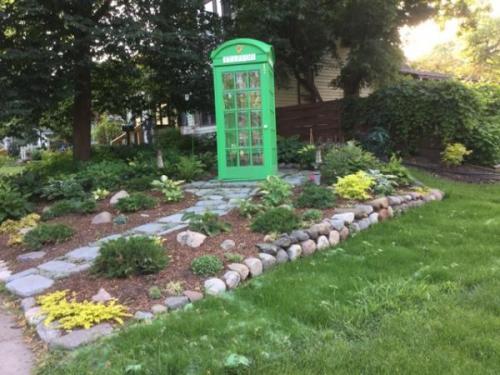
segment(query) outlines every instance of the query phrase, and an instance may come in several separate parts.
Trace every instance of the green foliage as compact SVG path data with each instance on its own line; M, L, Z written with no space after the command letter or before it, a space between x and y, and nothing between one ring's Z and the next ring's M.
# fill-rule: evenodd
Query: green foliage
M169 258L161 243L161 239L142 236L133 236L135 237L121 238L107 242L101 247L99 256L96 259L93 268L94 273L110 278L123 278L136 275L144 275L157 273L167 266L169 262Z
M394 193L396 187L398 186L397 181L397 177L393 175L382 174L379 170L368 170L367 174L372 178L374 182L372 190L375 194L380 195L386 196Z
M49 207L49 209L43 212L42 217L45 220L61 216L68 214L83 214L92 213L97 210L97 205L95 200L93 199L77 200L79 199L70 199L66 200L63 200L56 202Z
M369 175L365 172L359 171L354 174L351 174L344 177L340 177L334 186L336 194L339 196L346 199L359 200L367 200L370 196L369 194L370 190L375 183L374 179Z
M337 145L333 146L325 155L321 169L321 176L323 181L327 184L332 184L339 178L356 172L360 170L373 169L377 168L380 163L373 154L365 151L354 142L350 141L345 144Z
M155 207L157 203L156 199L150 196L143 193L133 193L129 196L119 200L115 207L122 212L135 212L140 210L144 210L151 209Z
M303 190L300 195L297 199L296 203L297 207L304 208L311 208L324 209L333 207L335 203L335 195L332 189L327 187L319 186L311 182L307 182L304 186Z
M383 163L380 168L381 172L387 175L391 175L396 177L396 180L399 186L407 186L413 183L415 179L411 175L407 168L402 165L402 159L396 155L393 154L387 163Z
M121 214L113 218L113 223L117 225L123 225L127 223L128 221L128 217L125 215Z
M122 126L121 122L111 118L108 114L104 114L99 117L99 120L94 127L92 136L95 142L102 145L109 145L113 139L119 136L123 133Z
M315 224L313 223L318 223L323 217L323 213L321 210L317 209L307 209L302 215L302 220L308 225Z
M304 142L300 141L298 136L287 137L283 137L279 136L277 140L277 144L278 160L279 163L284 163L288 164L293 163L299 163L300 158L299 155L299 150L306 146Z
M379 157L387 156L391 150L387 147L390 145L390 136L386 129L381 127L375 127L370 130L362 140L362 148L370 152Z
M0 181L0 224L4 221L8 219L18 220L30 212L31 208L31 204L27 201L27 196L23 195L16 189L12 187L7 183Z
M148 289L148 295L151 299L155 299L156 300L161 298L162 297L162 293L160 288L157 286L153 286Z
M262 201L265 206L271 207L275 207L288 204L291 202L292 190L293 186L280 178L276 176L268 176L265 181L259 184L260 190L261 195L262 193Z
M153 177L149 176L141 176L139 177L135 177L131 178L128 180L123 182L123 187L132 191L145 191L150 189L152 181L153 181Z
M251 224L252 231L262 233L270 233L274 232L281 233L288 233L300 226L301 222L300 218L290 209L285 207L274 207L260 213L255 217Z
M298 161L301 168L308 169L312 169L314 166L316 162L316 147L315 145L307 144L302 147L302 148L298 150Z
M232 371L240 369L249 368L251 363L250 359L245 356L236 354L237 353L231 353L225 358L224 363L224 367Z
M41 192L41 196L47 200L68 199L74 199L81 198L85 196L85 192L81 184L77 181L73 175L71 175L62 179L50 179L47 185L43 186Z
M127 180L129 178L134 176L133 167L125 162L118 160L104 160L102 161L89 163L82 171L78 173L77 178L83 185L89 188L96 188L104 186L111 191L119 189Z
M163 193L166 202L177 202L181 200L184 196L181 186L185 181L177 181L170 179L165 175L162 175L159 180L155 180L150 184L154 187L152 188Z
M94 200L102 200L109 196L110 192L107 190L103 188L98 188L92 192L92 197L93 195Z
M441 153L443 164L450 166L458 166L462 164L464 160L464 157L472 153L472 151L467 149L463 144L459 143L454 143L452 144L447 144L445 150Z
M23 241L24 246L29 250L37 250L43 247L44 245L61 243L69 239L74 235L75 231L71 228L65 225L61 224L41 224L31 230L24 236Z
M226 252L225 254L224 252L224 257L228 262L235 263L240 263L244 260L244 256L238 253Z
M251 218L259 212L262 211L263 207L261 204L252 202L250 198L245 200L241 200L238 209L239 214L244 217L249 218Z
M231 228L230 224L220 220L218 215L212 212L208 211L202 214L198 214L194 212L188 212L183 215L182 220L189 220L189 228L193 231L204 233L208 236L214 236L224 232L229 232Z
M211 276L215 275L223 269L223 263L217 256L211 255L204 255L196 258L192 261L191 266L192 271L197 275L202 277Z
M205 167L203 163L194 156L188 157L184 156L179 158L177 165L177 174L180 179L187 181L191 181L201 176L204 172Z

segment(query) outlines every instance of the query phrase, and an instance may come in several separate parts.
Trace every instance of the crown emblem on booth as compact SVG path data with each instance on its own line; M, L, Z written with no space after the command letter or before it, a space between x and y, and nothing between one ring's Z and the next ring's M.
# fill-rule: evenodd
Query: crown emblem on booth
M243 46L241 45L237 45L236 48L236 53L239 54L243 51Z

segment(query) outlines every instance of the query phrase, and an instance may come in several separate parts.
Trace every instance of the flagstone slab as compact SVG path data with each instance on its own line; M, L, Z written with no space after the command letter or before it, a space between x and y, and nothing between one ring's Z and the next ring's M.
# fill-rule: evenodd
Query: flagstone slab
M16 279L6 284L6 289L12 293L22 297L28 297L39 294L49 288L54 284L53 280L47 277L34 274L30 275Z
M73 263L65 261L58 260L54 260L42 264L38 266L39 272L44 276L49 277L53 279L60 279L68 276L74 273L82 271L81 267L80 267Z
M78 248L66 254L66 258L70 260L70 261L79 262L84 261L89 262L93 261L98 257L100 248L96 246L86 246L84 247Z

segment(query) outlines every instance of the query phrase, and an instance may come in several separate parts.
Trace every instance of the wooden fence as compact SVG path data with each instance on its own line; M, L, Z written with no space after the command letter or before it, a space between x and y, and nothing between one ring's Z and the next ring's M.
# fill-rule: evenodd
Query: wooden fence
M277 131L280 136L288 137L298 135L301 140L316 143L343 142L344 138L341 125L342 109L342 100L335 100L318 103L298 105L287 107L277 108Z

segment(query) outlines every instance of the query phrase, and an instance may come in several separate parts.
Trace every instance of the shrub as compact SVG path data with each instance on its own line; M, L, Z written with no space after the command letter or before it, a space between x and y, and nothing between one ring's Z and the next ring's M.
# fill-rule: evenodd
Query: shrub
M123 183L124 187L132 191L146 191L150 189L152 181L153 181L153 177L149 176L142 176L138 177L134 177L129 179Z
M328 184L335 183L337 179L356 172L360 170L373 169L377 169L380 163L373 154L365 151L354 142L350 141L345 144L335 146L326 153L321 169L321 176L323 181Z
M224 258L229 262L236 263L240 263L244 260L244 256L240 254L236 253L235 253L228 252L224 253Z
M42 187L41 194L42 197L48 200L66 199L70 199L81 198L85 196L85 192L81 184L77 180L76 182L75 176L71 176L61 179L53 179L49 180L48 184Z
M0 181L0 223L8 219L18 220L27 214L32 208L30 204L27 199L27 195L22 195L17 189L13 188L8 184Z
M379 127L373 127L362 139L362 148L370 152L379 157L387 156L390 151L390 136L388 132L385 128Z
M298 152L305 144L304 142L300 141L298 136L291 137L278 137L277 141L278 163L299 163L299 156Z
M443 163L449 166L458 166L463 163L464 157L472 153L472 151L468 150L463 144L459 143L455 143L451 144L448 144L445 149L441 154Z
M76 178L81 184L89 189L104 186L110 190L117 190L130 178L134 176L133 167L121 160L104 160L99 162L92 162L86 165L84 169L78 173Z
M402 159L393 154L390 158L388 163L382 164L381 169L382 173L389 175L395 176L398 185L403 186L407 186L413 183L415 179L411 175L407 168L402 165Z
M313 168L316 162L316 146L314 145L308 144L300 148L297 153L298 155L298 162L301 168L309 169Z
M152 299L160 299L162 295L161 289L157 286L153 286L148 289L148 296Z
M188 157L182 156L179 160L177 164L177 174L180 179L187 181L191 181L197 178L204 173L204 166L202 162L193 156Z
M170 202L177 202L181 200L184 196L181 186L185 181L176 181L172 179L169 179L166 175L162 175L160 180L154 180L151 184L154 190L159 191L165 196L165 201Z
M154 208L156 205L156 199L148 195L141 193L132 193L130 196L120 199L116 205L117 209L122 212L135 212L140 210L144 210Z
M378 195L384 195L384 196L392 194L397 186L396 176L383 174L378 170L369 170L368 175L373 179L374 183L372 189L373 192Z
M157 273L169 264L169 259L161 243L161 239L142 236L135 236L137 237L121 238L107 242L101 247L99 256L96 259L93 268L94 273L110 278L123 278L135 275L143 275Z
M283 207L278 207L274 208L271 208L257 215L251 224L252 231L262 233L269 233L273 232L282 233L287 233L299 227L301 220L291 209Z
M262 210L263 208L261 204L255 203L250 199L245 199L247 200L241 200L238 209L239 214L244 217L249 218L253 217L256 214Z
M81 200L72 199L68 200L63 200L56 202L47 210L43 212L42 217L45 220L61 216L68 214L84 214L91 213L96 211L97 207L95 200L91 199Z
M94 141L102 145L110 145L111 141L121 135L123 132L120 122L113 119L107 114L103 114L103 115L99 117L99 120L93 130L92 136Z
M309 182L305 184L302 192L296 201L297 207L306 208L311 208L324 209L333 207L335 203L335 196L333 190L330 188L319 186L313 183Z
M194 231L203 233L209 236L214 236L223 232L227 232L231 230L231 225L220 220L218 215L212 212L208 211L202 214L197 214L194 212L188 212L183 215L182 220L189 220L189 228Z
M313 224L318 222L323 218L323 214L321 210L315 209L307 209L302 215L302 219L307 225Z
M22 244L24 236L23 230L27 229L31 229L37 226L40 219L40 215L34 213L28 215L24 217L19 220L13 220L9 219L3 222L0 226L0 234L5 234L9 235L8 244L10 246L15 245Z
M280 178L276 176L268 176L264 182L260 183L259 188L260 186L262 197L263 204L269 207L275 207L288 204L291 202L292 190L292 185L291 185Z
M196 258L192 261L191 266L192 271L197 275L203 277L215 275L223 269L223 262L217 257L213 255L205 255Z
M87 329L101 322L113 320L119 324L123 324L123 318L131 316L124 305L117 304L116 300L112 300L106 303L99 303L87 301L77 302L74 294L69 301L67 296L68 290L58 291L38 297L37 301L40 306L41 313L45 315L44 324L48 324L54 321L58 321L62 329L70 330L77 328L82 328Z
M29 250L36 250L40 249L44 245L61 243L69 239L74 235L75 231L71 228L63 224L41 224L31 230L24 236L23 241L24 246Z
M340 177L337 182L334 186L336 193L343 198L348 199L364 200L370 197L369 193L370 189L375 183L373 179L366 173L362 171L358 171L357 173L348 175L344 177Z

